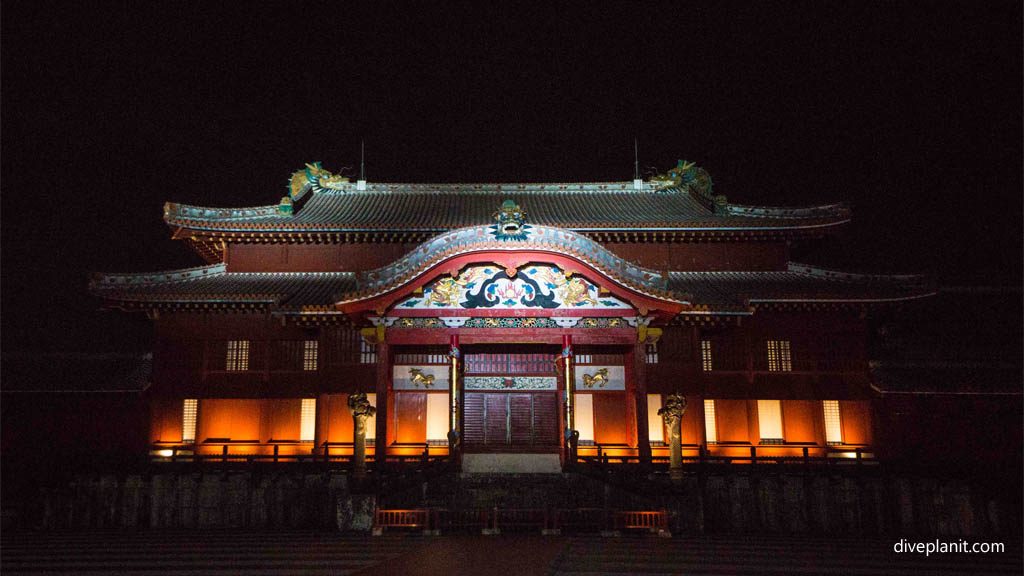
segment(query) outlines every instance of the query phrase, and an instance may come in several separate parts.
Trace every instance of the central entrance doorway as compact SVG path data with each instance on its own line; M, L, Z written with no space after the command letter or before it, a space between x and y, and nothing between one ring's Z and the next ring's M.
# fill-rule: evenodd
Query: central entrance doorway
M560 444L558 435L559 421L558 401L559 377L555 361L558 356L557 347L538 345L510 345L467 346L465 353L465 372L463 380L463 409L464 451L474 453L558 453Z

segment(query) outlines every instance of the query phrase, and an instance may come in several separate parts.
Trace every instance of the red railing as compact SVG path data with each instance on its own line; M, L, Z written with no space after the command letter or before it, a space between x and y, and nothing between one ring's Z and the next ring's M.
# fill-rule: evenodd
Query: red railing
M427 529L429 526L429 511L425 509L395 510L386 510L380 509L376 511L375 520L375 528L418 528Z
M614 524L615 530L642 530L653 532L666 531L668 528L668 516L666 511L620 511L614 512Z
M668 511L622 511L597 508L555 509L516 509L495 507L491 509L453 509L441 508L419 509L377 509L374 528L382 531L386 528L409 528L440 531L490 529L496 532L504 531L543 530L554 529L575 532L586 532L639 530L654 533L668 531Z

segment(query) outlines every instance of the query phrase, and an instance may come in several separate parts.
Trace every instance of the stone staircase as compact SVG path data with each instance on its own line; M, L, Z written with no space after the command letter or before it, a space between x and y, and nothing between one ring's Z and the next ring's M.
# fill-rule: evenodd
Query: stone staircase
M610 484L579 474L492 474L448 473L433 478L408 491L379 494L379 507L398 509L425 508L444 508L456 510L485 509L499 508L504 509L605 508L650 508L651 498L613 488Z

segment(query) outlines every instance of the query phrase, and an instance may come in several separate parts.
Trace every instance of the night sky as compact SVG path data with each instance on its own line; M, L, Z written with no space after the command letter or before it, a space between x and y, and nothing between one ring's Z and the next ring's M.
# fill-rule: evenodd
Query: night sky
M799 254L807 262L853 270L932 273L944 284L1020 285L1022 253L1022 23L1020 2L853 2L692 4L588 4L561 11L452 5L442 10L358 12L340 4L256 3L119 3L4 1L2 16L2 341L4 351L39 350L145 351L150 347L149 323L140 316L98 311L99 303L85 291L90 271L148 271L200 265L202 260L170 236L161 216L165 200L217 207L276 204L292 171L318 159L331 171L358 166L360 139L366 140L368 180L398 182L624 181L632 178L634 137L639 138L641 164L664 170L683 157L708 169L716 192L744 204L795 205L849 201L856 218L845 237Z

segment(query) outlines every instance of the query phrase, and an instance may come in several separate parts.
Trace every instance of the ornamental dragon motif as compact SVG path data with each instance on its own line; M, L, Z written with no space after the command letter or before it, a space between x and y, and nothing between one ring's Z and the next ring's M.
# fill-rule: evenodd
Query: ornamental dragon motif
M650 180L659 190L671 187L686 188L691 191L695 198L709 209L716 213L724 213L728 211L728 203L726 197L722 195L713 195L712 190L712 180L707 171L699 167L695 163L684 160L678 160L677 166L663 173L653 176Z
M531 227L525 223L526 214L513 200L505 200L500 208L492 216L496 223L491 226L492 234L498 239L503 241L514 240L523 240L527 238Z
M456 276L444 276L422 288L422 296L413 296L396 305L397 309L506 309L529 308L552 309L562 308L577 309L608 309L625 310L630 309L630 305L610 295L602 295L599 287L582 277L548 264L529 264L510 276L508 270L496 265L481 265L469 267Z
M321 161L306 165L305 169L293 173L288 186L291 199L297 199L302 195L307 186L310 186L313 192L319 192L325 190L342 190L345 184L349 183L349 179L341 174L333 174L321 167Z

